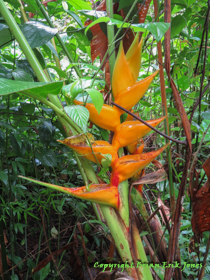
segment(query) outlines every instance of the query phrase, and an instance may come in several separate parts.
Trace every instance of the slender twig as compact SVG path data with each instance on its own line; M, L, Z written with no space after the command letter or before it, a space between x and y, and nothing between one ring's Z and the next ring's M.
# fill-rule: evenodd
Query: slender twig
M201 41L199 52L199 53L197 61L196 67L194 71L195 76L197 74L197 70L200 59L201 51L203 46L204 36L206 30L207 24L207 22L208 18L207 20L209 13L209 0L208 3L208 7L207 14L205 20L203 31Z
M179 144L185 145L186 147L187 143L186 141L181 141L173 138L169 136L164 133L153 127L145 121L128 110L124 108L112 101L111 103L115 106L124 111L147 126L159 134L168 139Z

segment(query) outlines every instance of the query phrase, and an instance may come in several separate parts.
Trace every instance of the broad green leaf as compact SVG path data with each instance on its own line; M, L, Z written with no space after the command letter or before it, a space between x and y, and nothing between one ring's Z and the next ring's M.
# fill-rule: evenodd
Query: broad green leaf
M75 19L75 20L80 26L81 27L83 28L83 25L80 19L74 12L67 10L66 9L66 13L67 13Z
M118 29L119 28L123 25L123 28L131 27L132 28L134 32L144 32L147 30L149 30L153 35L157 41L160 41L163 36L168 29L169 29L170 25L169 23L159 22L150 23L146 23L132 24L130 27L130 24L128 22L124 23L122 21L114 19L111 19L107 17L101 17L94 21L89 25L87 27L85 31L86 33L89 28L98 23L104 22L108 22L108 25L117 25Z
M43 165L51 167L56 167L57 165L57 158L55 154L52 150L48 150L44 148L40 148L37 150L35 150L35 156Z
M109 22L110 20L110 18L108 17L101 17L97 19L88 25L85 30L85 34L87 34L87 31L93 26L98 23L105 22Z
M132 24L131 27L133 27L134 32L137 32L142 30L142 28L143 28L150 31L157 41L157 42L161 40L161 39L169 28L170 26L170 24L169 23L159 22L155 22L153 23L148 23L136 24Z
M91 5L91 3L86 2L82 0L67 0L67 2L77 10L81 10L83 9L88 10L92 10Z
M64 109L67 114L77 125L81 127L81 129L85 132L87 128L87 124L89 117L89 112L85 107L77 105L71 105L73 106L68 106L64 107Z
M24 59L22 60L17 60L16 63L17 69L21 69L25 71L33 77L37 77L36 76L28 61L29 60Z
M63 84L63 82L54 82L50 83L40 82L32 82L16 81L0 78L0 95L5 95L10 94L16 92L28 91L30 93L34 93L40 96L45 97L50 93L51 94L55 94L55 95L59 94Z
M8 182L8 176L4 171L0 171L0 179L6 186Z
M140 104L142 104L142 105L147 107L151 107L154 106L150 103L144 100L140 100Z
M177 109L176 108L168 107L168 112L174 114L178 115Z
M171 26L171 38L173 38L180 33L187 24L187 23L186 19L182 16L180 15L178 15L172 19Z
M120 0L119 2L119 6L118 11L119 11L124 8L128 6L131 6L133 4L133 0Z
M107 16L107 12L105 11L89 10L79 10L79 12L85 15L92 20L93 17L97 18L96 19L101 17L105 17Z
M32 78L28 73L21 69L14 69L16 70L12 71L12 75L14 79L15 80L22 81L26 81L33 82L33 79Z
M0 63L0 78L1 78L11 79L12 77L12 73L11 75L12 71L13 70L9 70L2 65Z
M20 144L18 140L17 142L18 137L15 136L18 136L13 133L10 133L10 140L13 151L15 152L17 156L22 157L23 155L21 151L21 146L18 144Z
M23 8L27 11L33 12L35 14L40 14L38 15L42 16L42 14L36 2L36 0L25 0L24 2L28 4L28 6Z
M48 48L49 48L50 51L59 58L58 55L58 54L53 45L50 41L48 42L44 45Z
M26 113L30 114L31 116L33 114L35 109L35 105L34 104L26 103L21 102L20 105L21 105L21 109Z
M201 115L204 120L210 120L210 110L206 110L208 111L203 112Z
M98 91L94 89L86 89L86 90L90 96L95 107L98 113L99 115L100 113L104 102L102 94Z
M25 23L21 28L21 29L28 42L32 49L33 48L34 48L44 45L53 38L58 31L56 28L52 28L39 22L33 22L32 21Z
M67 77L66 73L59 68L59 67L51 65L49 65L44 68L53 69L58 73L59 77L63 78L67 78Z
M11 44L12 42L12 36L8 26L4 24L1 24L0 22L0 48L5 47L6 44L10 42Z
M33 51L40 64L43 69L46 67L45 59L43 55L39 49L38 48L34 48Z

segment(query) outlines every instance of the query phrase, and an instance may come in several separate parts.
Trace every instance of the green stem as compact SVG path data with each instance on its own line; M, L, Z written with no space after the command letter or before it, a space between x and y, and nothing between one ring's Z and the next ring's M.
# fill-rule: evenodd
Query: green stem
M128 201L129 191L129 187L128 180L121 182L118 187L119 194L120 198L120 202L119 213L126 227L129 228L129 205Z
M115 48L114 44L111 44L112 40L113 42L114 34L114 25L107 25L108 45L109 43L108 47L109 61L110 77L110 81L112 81L112 75L114 67L115 61L115 54L114 50ZM106 3L106 7L107 15L109 18L113 18L113 1L111 0L107 0Z
M56 37L58 40L58 41L66 55L71 63L74 63L74 61L71 56L71 55L66 47L66 46L62 40L59 34L57 32ZM42 4L41 4L39 0L36 0L36 2L45 19L46 19L50 27L54 28L54 26L45 10ZM78 77L82 78L82 75L78 67L76 66L78 65L75 65L73 66L78 76Z

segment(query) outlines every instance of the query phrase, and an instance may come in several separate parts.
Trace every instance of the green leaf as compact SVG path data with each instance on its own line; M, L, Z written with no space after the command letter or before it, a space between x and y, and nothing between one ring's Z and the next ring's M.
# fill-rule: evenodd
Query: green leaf
M90 96L95 107L98 113L99 115L100 113L104 102L102 94L98 91L94 89L86 89L86 90Z
M85 107L77 105L71 105L73 106L68 106L64 107L64 109L67 114L77 125L81 127L81 129L85 132L87 128L87 124L89 117L89 112Z
M0 78L12 79L12 76L11 72L13 71L9 70L2 65L0 63Z
M89 28L98 23L105 22L109 22L108 25L117 25L118 29L119 28L123 25L123 28L126 28L131 27L132 28L134 32L144 32L147 30L149 30L153 35L157 41L160 41L163 36L168 29L169 29L170 25L169 23L159 22L149 23L145 23L133 24L130 26L130 23L127 22L123 23L122 21L114 19L111 19L107 17L101 17L89 24L87 27L85 31L85 33L87 32Z
M20 143L21 142L17 141L18 139L18 135L13 134L15 133L10 133L10 140L12 147L13 151L18 155L16 156L22 157L22 155Z
M58 73L59 77L63 78L67 78L67 77L66 73L59 68L59 67L51 65L49 65L44 68L54 69L57 73Z
M50 41L45 44L45 45L48 49L49 47L50 52L51 50L53 54L59 58L58 54L53 45Z
M87 31L93 26L98 23L105 22L109 22L110 20L110 18L108 17L101 17L97 19L88 25L85 30L85 34L87 34Z
M178 115L177 109L176 108L168 107L168 112L174 114Z
M112 159L112 155L110 154L106 154L102 156L104 157L101 162L101 163L104 169L107 170L109 167L111 163Z
M37 49L39 48L34 48L33 51L40 64L43 69L46 67L45 59L43 55L40 50Z
M182 31L187 24L187 22L183 16L179 15L177 16L172 19L171 26L171 38L173 38Z
M28 74L28 73L21 69L17 69L13 71L12 70L12 75L15 80L24 81L34 82L33 81L32 77Z
M83 9L88 10L92 10L91 5L90 3L80 0L67 0L67 2L77 10L81 10Z
M83 25L80 19L74 12L67 10L66 11L67 13L75 19L75 20L80 26L81 27L83 28Z
M17 275L15 274L13 276L12 274L10 278L12 279L10 280L18 280L19 279Z
M157 42L161 40L161 39L169 28L170 27L170 23L159 22L156 22L152 23L148 23L136 24L132 24L131 27L133 27L134 32L142 31L141 30L142 28L146 29L150 31L157 41Z
M4 171L0 171L0 179L6 186L8 182L8 176Z
M12 36L8 26L4 24L1 24L0 22L0 48L5 47L6 43L7 44L10 40L12 44Z
M140 100L140 103L144 106L148 107L152 107L153 105L150 103L144 100Z
M25 103L21 102L20 105L21 103L21 108L24 112L29 114L32 115L33 114L35 109L35 105L33 104Z
M42 162L43 165L51 167L56 167L57 165L57 159L55 154L52 150L48 150L43 148L39 148L39 150L35 150L35 157L41 162Z
M4 95L16 92L20 92L23 91L28 90L29 93L34 93L43 97L47 97L48 93L58 95L62 87L63 83L64 82L54 82L50 83L40 82L32 82L16 81L0 78L0 95Z
M206 110L208 111L203 112L201 115L204 120L210 120L210 110Z
M31 21L26 23L21 27L21 29L28 42L32 49L33 48L34 48L44 45L53 38L58 31L56 28L52 28L39 22L35 21Z
M119 11L124 8L132 5L133 4L133 0L120 0L119 2L119 6L118 11Z
M45 278L49 275L50 269L50 262L39 271L40 273L40 280L42 280L47 279Z

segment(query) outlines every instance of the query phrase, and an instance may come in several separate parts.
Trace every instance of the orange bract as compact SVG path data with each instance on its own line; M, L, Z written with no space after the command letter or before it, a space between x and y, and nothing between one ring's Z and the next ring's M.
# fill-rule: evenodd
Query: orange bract
M118 109L105 104L102 107L100 114L99 115L95 107L92 103L86 103L85 106L88 110L90 114L90 115L89 119L96 125L106 130L114 131L115 127L120 124L120 116L121 114ZM77 105L81 105L84 103L83 102L75 100L74 99L74 103Z
M113 167L110 183L113 186L118 186L118 184L132 177L138 172L144 168L162 152L164 151L164 149L170 144L167 144L158 150L138 155L130 155L119 158L119 159Z
M113 146L117 149L124 147L133 143L144 136L151 131L151 128L150 128L144 124L139 121L128 121L121 124L116 127L112 143ZM147 123L154 127L156 126L166 118L164 117L161 118L147 121ZM134 153L133 148L131 148L132 153Z
M148 77L138 82L124 90L118 93L114 102L126 109L129 110L141 99L146 92L153 80L156 75L158 74L159 70L157 70L157 71ZM121 111L121 114L125 112L123 111Z
M64 141L58 140L58 141L68 146L78 153L79 154L85 157L89 160L93 162L98 163L98 161L101 165L101 160L105 158L104 155L109 154L112 156L112 160L111 165L113 164L118 157L116 149L110 144L108 142L100 140L95 141L89 146L88 144L84 143L71 143L74 141L72 141L74 137L70 137L63 140Z

